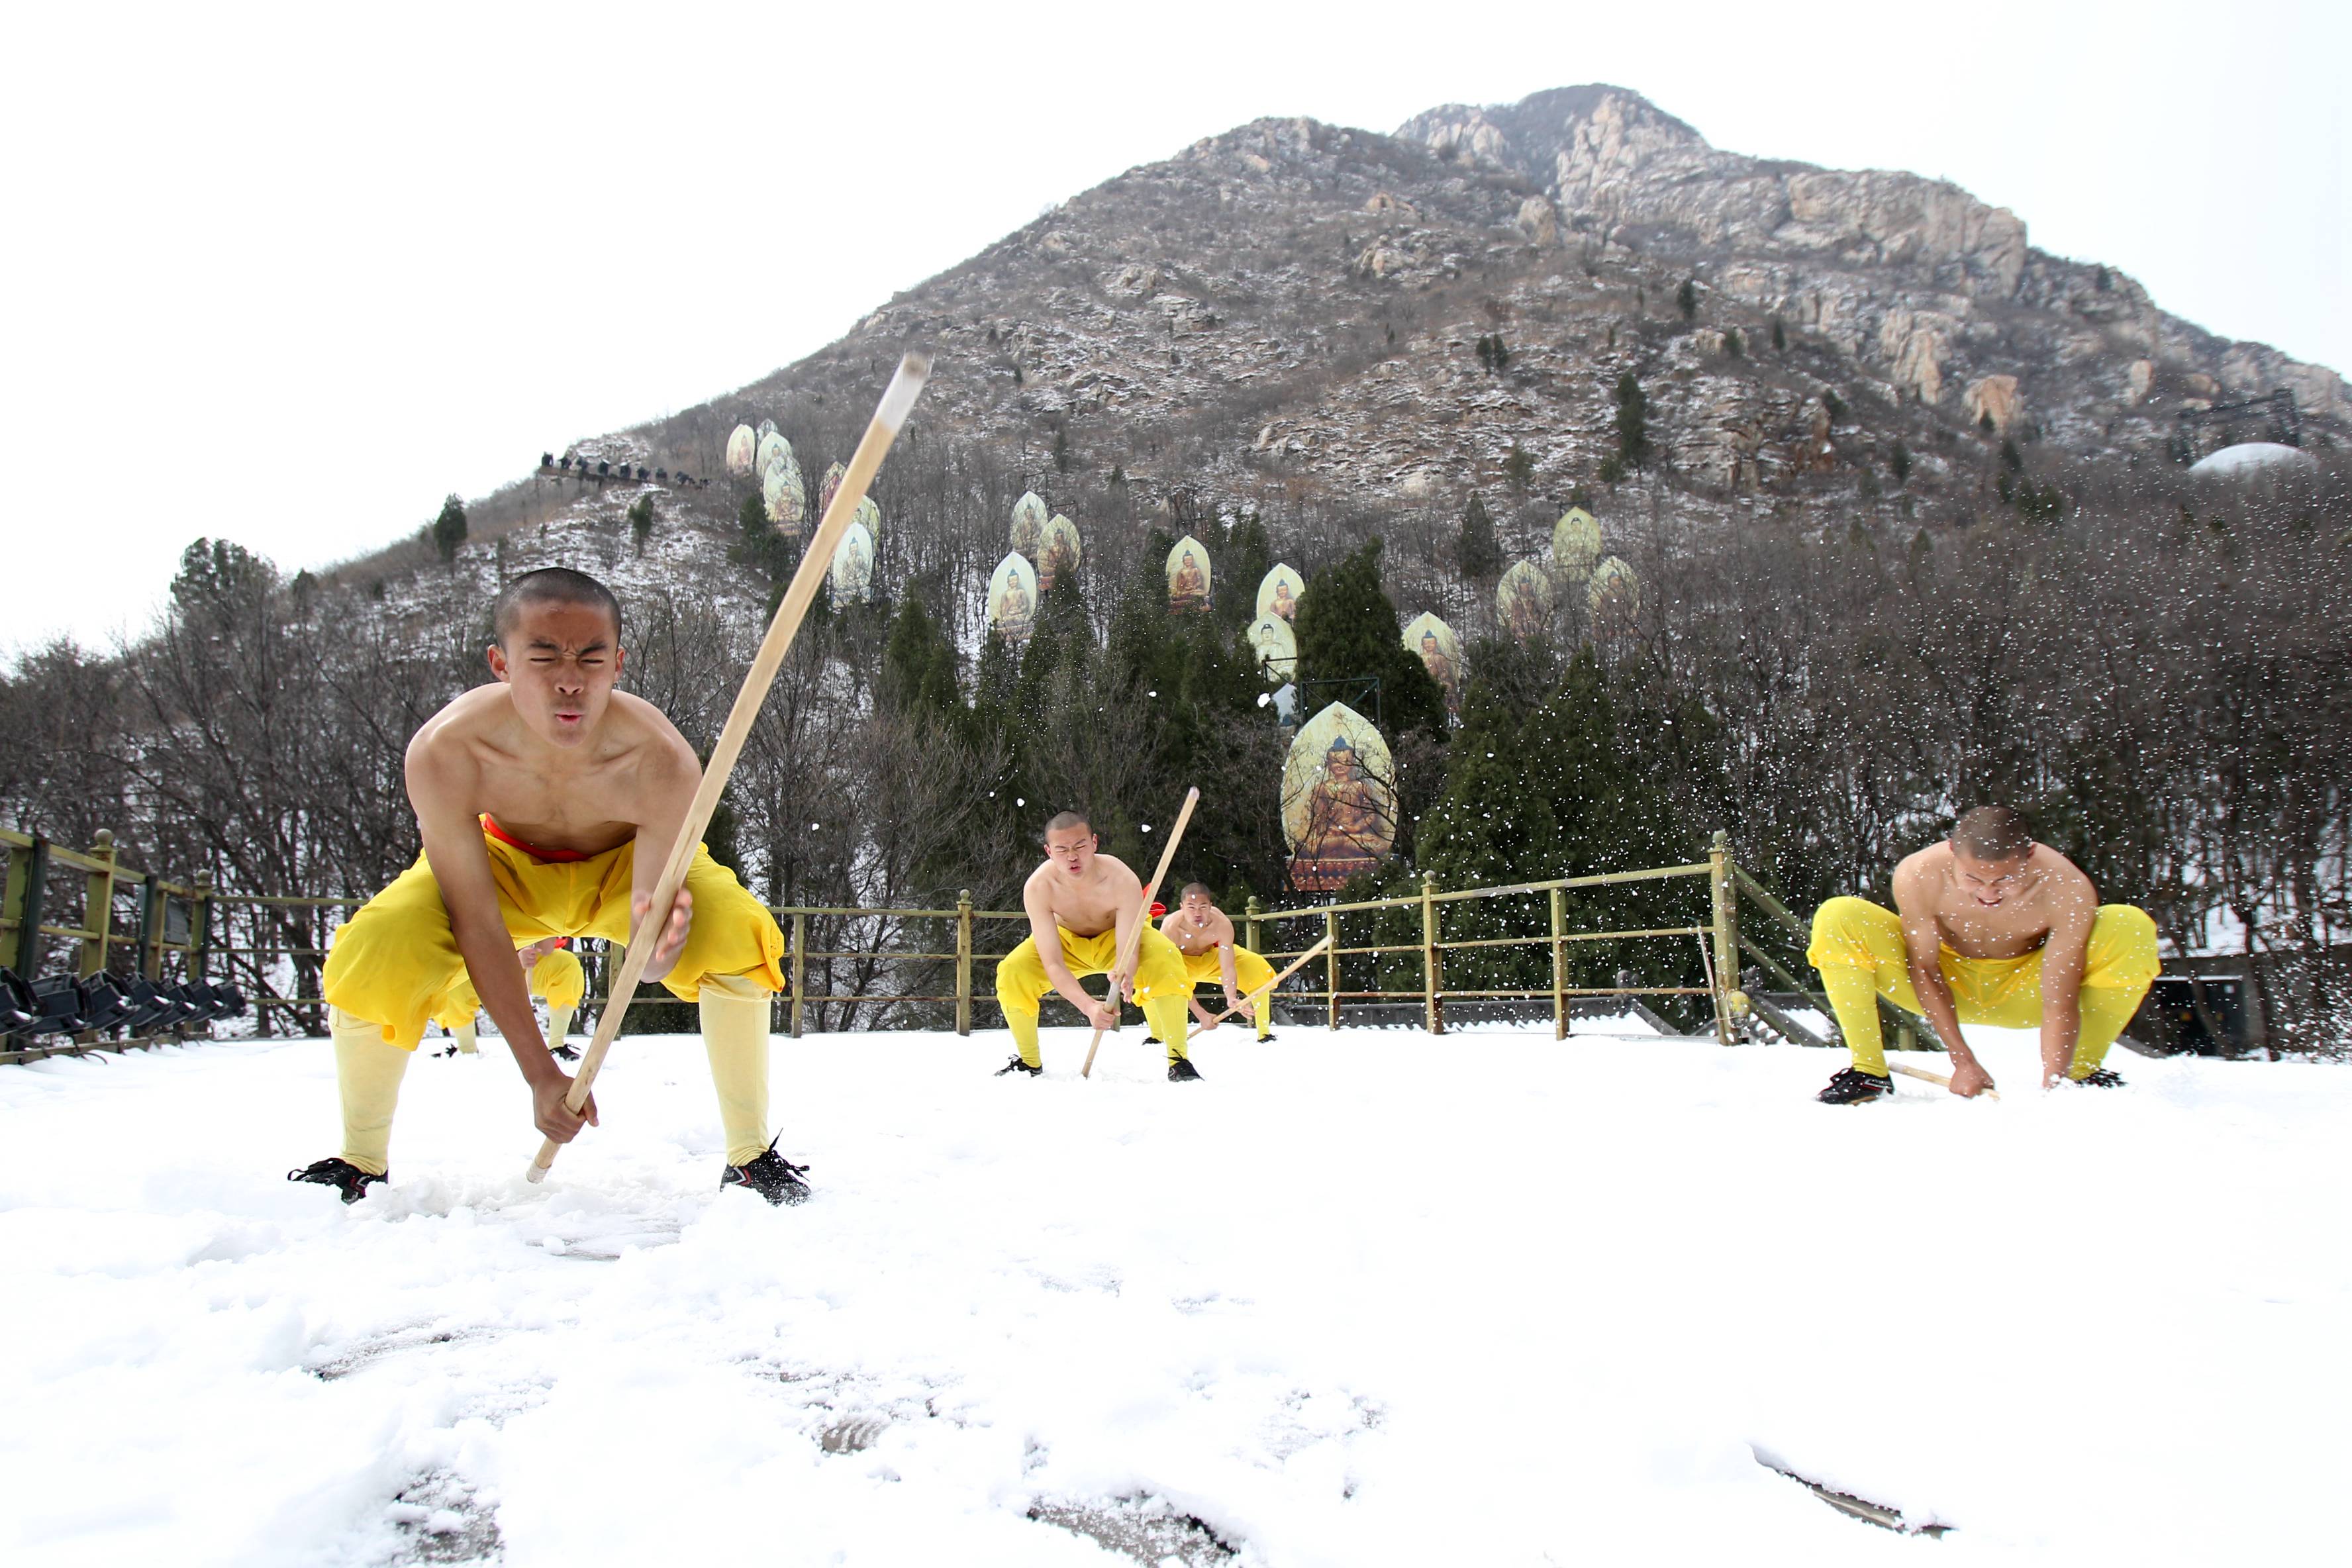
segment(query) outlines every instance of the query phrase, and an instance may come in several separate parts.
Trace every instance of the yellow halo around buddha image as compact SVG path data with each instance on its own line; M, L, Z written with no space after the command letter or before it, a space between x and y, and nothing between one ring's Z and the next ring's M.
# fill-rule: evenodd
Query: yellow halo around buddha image
M1253 623L1249 635L1250 643L1256 653L1260 669L1267 677L1277 681L1287 681L1295 677L1297 650L1296 636L1290 623L1276 616L1261 616Z
M864 604L872 598L876 541L863 523L854 521L846 528L833 557L828 574L829 590L835 605Z
M762 497L769 521L787 536L795 536L801 531L806 510L806 500L801 472L786 447L762 473Z
M1305 892L1335 890L1354 876L1374 869L1390 853L1397 831L1393 768L1388 745L1369 721L1344 703L1334 703L1319 711L1303 726L1286 754L1281 801L1285 837L1293 853L1287 870L1293 888Z
M753 472L758 437L749 425L739 424L730 435L725 450L725 465L728 472L735 477L746 476Z
M1598 563L1587 588L1588 607L1595 629L1622 632L1634 627L1643 600L1638 576L1623 558L1612 555Z
M1277 563L1263 577L1257 590L1255 608L1256 616L1274 616L1286 622L1294 622L1298 604L1303 597L1305 584L1299 574L1286 564Z
M1557 522L1552 533L1551 549L1554 567L1570 581L1582 582L1591 574L1601 550L1601 530L1591 513L1580 507L1571 507Z
M1043 531L1036 562L1041 590L1050 590L1060 580L1076 573L1082 558L1081 541L1076 525L1067 516L1057 513L1048 520Z
M1034 563L1039 552L1044 529L1048 520L1047 510L1043 500L1033 491L1027 491L1017 500L1012 511L1011 548Z
M1509 567L1497 584L1496 601L1497 624L1505 634L1522 644L1549 634L1556 606L1556 597L1549 574L1534 562L1521 561Z
M1462 678L1462 654L1458 637L1450 625L1433 613L1424 613L1407 624L1402 634L1402 646L1417 656L1442 689L1448 713L1459 711Z
M998 563L988 584L987 620L992 629L1015 644L1026 641L1034 628L1039 593L1034 566L1017 552L1008 552Z
M1171 614L1203 614L1209 609L1212 586L1210 558L1206 550L1193 535L1186 534L1169 552L1166 569Z
M855 514L856 522L866 527L871 535L878 540L882 519L878 504L870 494L861 498Z

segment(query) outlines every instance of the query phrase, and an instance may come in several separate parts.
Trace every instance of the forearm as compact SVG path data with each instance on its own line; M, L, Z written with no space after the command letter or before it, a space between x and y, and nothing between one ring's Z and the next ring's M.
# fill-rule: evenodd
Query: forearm
M2045 981L2041 1034L2042 1061L2046 1076L2065 1076L2070 1074L2079 1039L2081 1017L2080 984L2052 986Z
M1087 993L1064 964L1048 963L1045 966L1046 977L1054 991L1084 1015L1095 1005L1096 999Z
M1924 1016L1936 1037L1957 1065L1978 1066L1961 1029L1950 990L1939 965L1924 965L1914 963L1910 970L1914 989L1922 1005Z
M1205 1024L1214 1021L1215 1016L1206 1010L1197 999L1188 996L1187 1001L1188 1007L1196 1021Z
M546 1047L530 1005L527 982L515 959L503 929L491 932L457 933L459 950L482 1005L509 1047L524 1079L534 1085L561 1071Z

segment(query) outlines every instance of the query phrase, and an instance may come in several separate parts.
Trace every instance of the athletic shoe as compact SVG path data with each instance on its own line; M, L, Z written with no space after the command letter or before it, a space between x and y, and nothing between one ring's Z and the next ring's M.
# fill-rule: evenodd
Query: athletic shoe
M998 1069L992 1076L1006 1076L1017 1073L1032 1077L1043 1076L1043 1066L1031 1066L1016 1054L1005 1066Z
M370 1185L388 1183L388 1173L381 1175L365 1172L340 1157L331 1157L315 1163L299 1171L289 1171L286 1175L289 1182L310 1183L337 1187L345 1205L358 1202Z
M811 1196L811 1188L802 1178L809 1167L793 1164L776 1152L772 1139L770 1147L746 1164L727 1166L722 1173L721 1191L732 1186L746 1186L775 1205L802 1204Z
M552 1047L553 1055L562 1060L568 1061L577 1060L581 1054L579 1049L565 1043L559 1043Z
M1167 1074L1170 1082L1199 1081L1201 1077L1189 1058L1180 1058L1169 1064Z
M1869 1074L1859 1069L1850 1068L1839 1071L1816 1097L1822 1103L1842 1105L1864 1103L1893 1094L1891 1076Z
M2071 1080L2075 1083L2085 1087L2106 1088L2125 1087L2125 1081L2115 1070L2101 1068L2080 1079Z

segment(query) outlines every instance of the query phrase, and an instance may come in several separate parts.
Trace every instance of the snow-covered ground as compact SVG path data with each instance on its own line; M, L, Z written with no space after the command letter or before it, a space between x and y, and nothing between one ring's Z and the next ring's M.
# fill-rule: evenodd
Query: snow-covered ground
M715 1189L720 1153L699 1048L691 1039L626 1039L598 1088L606 1124L566 1151L543 1188L519 1178L535 1145L519 1077L501 1055L415 1062L393 1154L397 1185L352 1208L280 1175L336 1146L331 1052L322 1042L239 1044L0 1069L0 1248L13 1330L1 1367L0 1553L11 1563L331 1564L467 1560L568 1568L660 1563L1439 1564L1982 1561L2295 1563L2341 1560L2340 1489L2352 1464L2352 1253L2344 1173L2352 1071L2125 1058L2126 1091L2034 1091L2030 1036L1987 1044L2008 1099L1966 1104L1906 1080L1896 1103L1832 1110L1810 1098L1839 1061L1823 1051L1491 1029L1448 1036L1286 1028L1265 1048L1228 1027L1198 1051L1205 1082L1175 1087L1132 1029L1079 1081L1080 1034L1049 1029L1047 1080L994 1079L1005 1037L843 1036L776 1046L781 1147L812 1164L816 1199L789 1211ZM1951 1531L1935 1542L1855 1522L1758 1462L1757 1456Z

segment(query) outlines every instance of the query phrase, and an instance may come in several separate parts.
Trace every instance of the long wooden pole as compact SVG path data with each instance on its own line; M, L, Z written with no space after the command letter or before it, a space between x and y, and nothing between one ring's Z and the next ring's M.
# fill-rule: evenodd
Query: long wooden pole
M1296 959L1286 967L1244 998L1241 1004L1229 1006L1215 1015L1214 1018L1220 1022L1237 1014L1253 1004L1263 1004L1280 984L1328 946L1331 939L1327 935ZM1205 1031L1206 1024L1196 1024L1187 1037L1187 1042L1196 1039Z
M650 956L754 721L832 563L833 554L930 372L928 355L909 353L902 357L755 655L657 882L646 914L633 931L592 1042L584 1054L565 1102L575 1113L583 1108ZM533 1184L544 1178L561 1146L547 1139L525 1175Z
M1920 1080L1937 1084L1948 1089L1952 1081L1950 1078L1927 1069L1890 1061L1890 1071ZM1999 1100L1998 1090L1989 1088L1979 1092L1985 1097Z
M1124 968L1139 945L1143 926L1150 918L1150 908L1157 891L1169 868L1199 796L1198 787L1190 787L1150 884L1144 888L1136 920L1128 940L1118 945L1114 968ZM1104 1030L1097 1026L1094 1031L1082 1068L1082 1078L1088 1078ZM1115 983L1109 989L1108 1002L1115 1010L1121 1001Z

